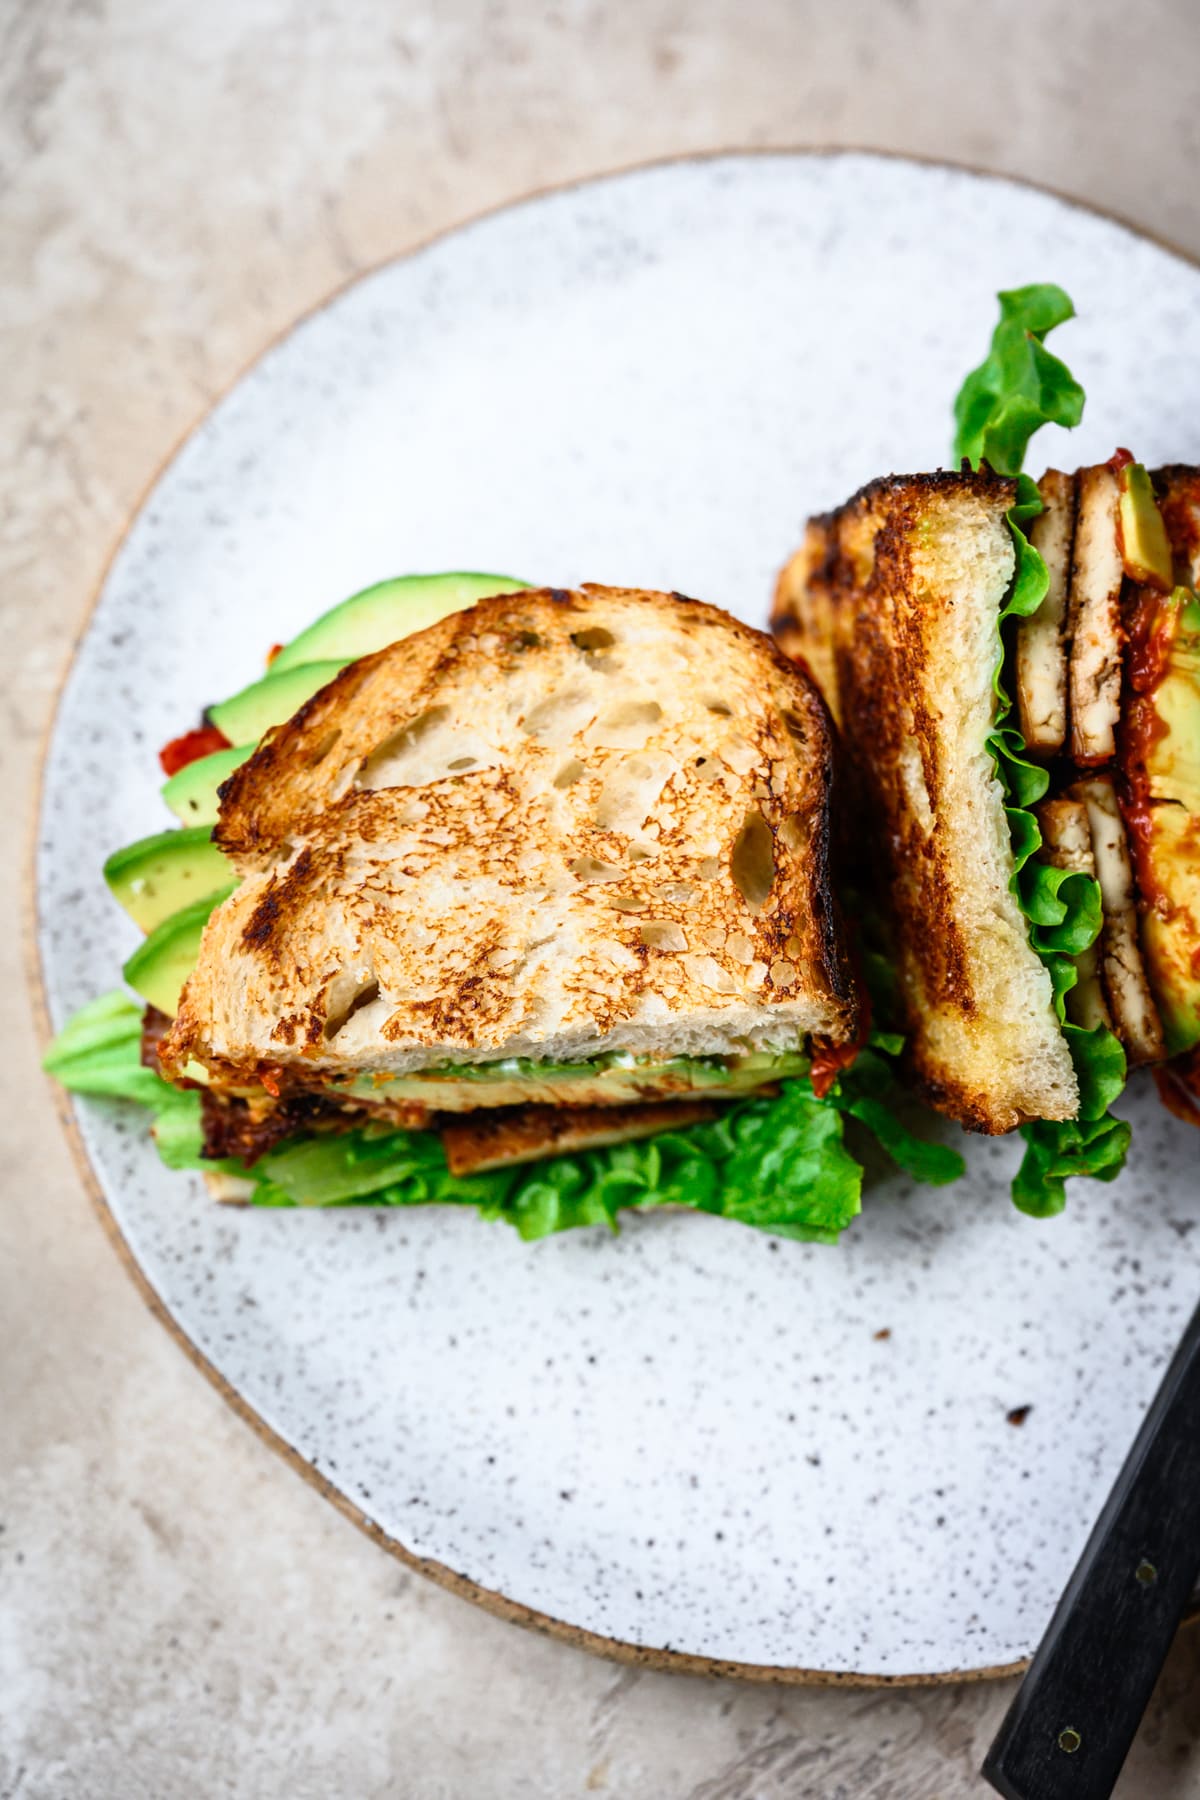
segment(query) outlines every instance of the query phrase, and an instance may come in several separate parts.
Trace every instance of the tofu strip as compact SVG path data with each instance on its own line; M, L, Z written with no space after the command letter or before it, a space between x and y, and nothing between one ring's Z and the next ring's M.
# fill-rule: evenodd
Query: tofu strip
M1108 465L1098 465L1079 472L1077 512L1069 605L1070 656L1069 679L1072 754L1077 763L1094 766L1109 761L1115 753L1115 730L1120 714L1122 663L1121 596L1123 565L1117 529L1119 491L1117 479Z
M1060 798L1043 803L1036 814L1043 837L1043 858L1050 866L1096 877L1096 870L1087 806L1083 800ZM1088 1031L1100 1025L1111 1026L1112 1021L1100 976L1100 950L1098 941L1073 959L1077 972L1077 982L1065 995L1065 1010L1070 1022Z
M1095 866L1103 900L1102 973L1112 1018L1132 1066L1162 1059L1165 1051L1161 1022L1148 984L1139 943L1134 881L1124 826L1111 780L1105 776L1077 783L1069 797L1085 801Z
M1067 730L1067 666L1066 629L1076 517L1075 476L1053 469L1044 475L1038 487L1046 510L1030 526L1029 539L1045 560L1049 579L1047 594L1037 612L1018 624L1016 646L1016 686L1021 732L1030 751L1047 755L1064 747Z
M468 1121L442 1126L441 1135L448 1167L454 1175L464 1175L647 1137L717 1117L720 1103L681 1102L623 1107L566 1108L532 1106L516 1109L515 1114L476 1115Z

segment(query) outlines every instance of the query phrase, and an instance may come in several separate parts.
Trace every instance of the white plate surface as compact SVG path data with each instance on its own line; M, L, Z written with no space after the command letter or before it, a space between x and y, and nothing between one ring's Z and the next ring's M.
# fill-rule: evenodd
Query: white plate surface
M680 1214L524 1248L504 1227L451 1213L233 1214L210 1205L198 1180L162 1170L131 1111L80 1105L79 1124L104 1194L135 1258L181 1329L268 1425L399 1543L551 1618L630 1644L793 1670L924 1676L1004 1665L1031 1652L1196 1295L1197 1139L1140 1086L1127 1103L1137 1133L1130 1171L1114 1186L1077 1185L1065 1217L1037 1224L1013 1213L1005 1190L1019 1145L972 1141L969 1182L945 1192L883 1182L838 1250L777 1242L736 1226ZM931 467L947 457L952 393L987 342L998 287L1055 278L1085 314L1055 338L1088 388L1088 419L1070 444L1048 431L1036 456L1078 464L1126 442L1146 461L1200 460L1200 271L1119 226L1036 191L966 173L855 154L733 157L661 166L555 193L484 219L357 283L268 353L193 437L157 485L116 560L67 683L47 763L38 866L42 954L54 1022L112 982L134 933L102 893L99 864L114 846L170 823L157 796L154 751L210 701L256 675L267 647L358 586L405 569L496 568L563 585L586 579L682 589L763 623L775 574L805 518L880 472Z

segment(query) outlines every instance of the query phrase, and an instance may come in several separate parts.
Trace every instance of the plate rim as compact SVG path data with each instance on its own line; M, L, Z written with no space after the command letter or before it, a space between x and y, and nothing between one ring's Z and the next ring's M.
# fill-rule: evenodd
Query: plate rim
M499 215L555 197L641 173L719 161L868 159L948 172L1047 196L1151 243L1200 273L1200 255L1110 209L1044 182L950 159L858 144L724 146L620 163L560 182L542 184L464 215L400 250L356 269L273 333L233 373L157 459L115 531L75 623L52 690L37 746L23 861L21 923L22 953L40 1060L52 1037L38 890L38 852L47 793L47 760L57 731L65 690L91 629L98 606L118 558L161 480L215 412L266 357L357 285ZM1031 1658L977 1668L895 1674L727 1660L664 1647L645 1646L580 1627L488 1588L443 1562L417 1554L383 1529L265 1420L192 1339L142 1269L109 1203L84 1142L74 1100L53 1083L54 1106L84 1188L104 1234L149 1311L240 1420L342 1515L389 1555L446 1590L503 1620L619 1664L658 1671L793 1686L866 1689L921 1688L1003 1679L1023 1673Z

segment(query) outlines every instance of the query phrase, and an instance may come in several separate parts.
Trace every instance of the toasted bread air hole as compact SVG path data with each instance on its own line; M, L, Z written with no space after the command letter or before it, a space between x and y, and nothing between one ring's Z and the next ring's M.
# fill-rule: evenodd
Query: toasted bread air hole
M553 788L560 790L564 790L575 784L585 774L585 765L577 759L571 759L561 766L553 780Z
M704 702L706 709L715 715L725 717L733 717L732 709L727 702L718 697L707 697Z
M686 951L688 947L687 937L682 927L674 921L654 920L643 923L639 929L639 937L642 944L651 949L666 952L677 952Z
M612 897L612 904L617 910L627 913L636 913L646 910L647 900L635 895L617 894Z
M611 648L616 642L616 638L610 630L601 626L593 626L571 634L571 642L580 650L586 652Z
M752 911L759 912L765 903L774 880L774 841L770 826L758 810L753 808L748 810L731 852L730 869L733 882Z
M376 1000L381 992L378 980L371 979L355 987L348 1000L343 999L338 1007L327 1016L323 1030L325 1041L332 1041L356 1013ZM336 980L331 986L331 994L338 986L340 981ZM343 977L339 980L343 982L347 979Z
M477 759L472 756L463 756L450 761L447 766L448 770L457 773L476 767Z
M318 765L327 757L341 737L341 728L334 728L324 735L310 753L307 759L307 763L310 768L314 768Z
M355 785L369 789L392 785L409 785L404 778L423 740L449 717L449 707L439 705L417 716L387 738L363 761L355 778Z
M593 883L623 880L625 873L623 869L590 856L581 856L570 860L567 865L569 870L585 883Z
M784 708L781 713L782 720L790 736L798 743L802 745L808 742L808 728L806 722L792 709Z
M644 834L646 823L676 765L664 752L649 750L642 753L621 758L613 762L605 776L597 801L595 823L602 831L615 831L630 836Z
M566 744L594 715L593 701L586 689L567 687L537 703L519 723L519 729L527 736L551 743Z
M654 728L663 718L663 708L654 700L629 699L606 710L588 729L585 742L595 747L636 750L644 747Z
M753 772L759 760L759 754L751 744L735 732L730 732L717 747L717 755L723 765L740 776L746 776Z
M630 726L653 725L663 717L661 705L654 701L628 701L620 704L604 715L600 721L602 726L623 729Z

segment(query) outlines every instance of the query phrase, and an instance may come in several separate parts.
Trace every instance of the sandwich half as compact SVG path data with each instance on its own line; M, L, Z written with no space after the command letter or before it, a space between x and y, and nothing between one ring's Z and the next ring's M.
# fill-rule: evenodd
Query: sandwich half
M1175 1086L1186 1085L1200 1032L1200 520L1200 471L1172 467L1150 475L1122 451L1110 463L1068 474L1050 470L1033 494L987 468L876 480L836 512L814 519L778 584L773 625L782 647L814 673L842 730L859 889L882 902L913 1073L931 1102L970 1128L994 1134L1022 1125L1033 1144L1123 1147L1103 1104L1119 1090L1124 1067L1173 1059Z
M911 1176L941 1184L962 1173L957 1152L911 1135L888 1104L898 1038L870 1030L830 882L831 725L815 685L765 635L680 595L608 588L530 590L496 576L456 574L400 578L350 597L282 648L263 675L164 748L165 799L184 825L114 852L104 869L111 892L146 934L123 971L144 1009L121 992L99 997L65 1026L44 1060L76 1092L137 1100L152 1110L154 1142L170 1167L202 1169L218 1198L269 1206L451 1203L508 1221L526 1238L615 1220L620 1210L681 1205L796 1238L832 1241L858 1212L864 1170L843 1139L845 1118L868 1130Z
M1016 498L1015 481L967 472L877 480L835 513L810 521L801 553L782 572L773 625L784 650L818 672L827 701L840 723L864 886L885 898L913 1068L929 1101L973 1129L1001 1133L1033 1118L1074 1118L1080 1097L1072 1060L1055 1014L1050 974L1034 947L1014 886L1015 856L994 751L999 620L1015 576L1015 548L1006 518Z
M209 919L174 1022L158 1044L158 1065L171 1080L201 1080L214 1132L240 1130L244 1142L298 1106L310 1125L357 1117L446 1130L459 1167L497 1159L501 1136L452 1132L464 1114L511 1115L511 1157L530 1158L563 1141L559 1114L575 1115L571 1147L662 1129L671 1104L730 1101L808 1069L815 1044L837 1053L856 1042L859 1010L829 883L830 728L814 686L764 637L705 604L661 594L593 587L516 593L489 599L351 665L265 741L224 786L215 838L239 885Z

